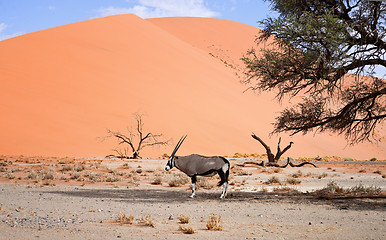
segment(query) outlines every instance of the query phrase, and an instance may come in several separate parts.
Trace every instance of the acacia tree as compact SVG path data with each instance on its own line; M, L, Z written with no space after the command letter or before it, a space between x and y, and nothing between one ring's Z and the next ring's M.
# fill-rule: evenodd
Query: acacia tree
M163 145L168 145L170 140L160 140L163 138L163 134L144 133L143 127L144 125L141 114L136 113L134 116L136 124L134 131L131 127L127 129L128 134L123 134L119 131L115 131L107 130L109 135L106 137L115 137L118 141L119 145L123 144L125 146L123 149L117 148L113 150L118 154L117 157L131 159L136 159L141 158L140 153L141 150L146 147L151 147ZM116 156L114 155L108 155L111 156Z
M281 101L287 97L291 98L297 96L295 105L285 108L276 119L273 133L288 131L292 135L300 132L305 133L315 130L320 132L328 130L344 135L351 144L367 140L371 141L378 138L376 128L386 118L386 80L374 76L375 65L385 70L386 37L385 20L386 3L381 1L337 0L314 1L300 0L270 0L272 9L280 14L276 18L269 17L260 22L263 27L263 32L255 41L260 42L266 42L270 38L274 43L258 52L252 49L243 58L246 68L247 79L243 81L255 90L266 91L277 90L276 98Z

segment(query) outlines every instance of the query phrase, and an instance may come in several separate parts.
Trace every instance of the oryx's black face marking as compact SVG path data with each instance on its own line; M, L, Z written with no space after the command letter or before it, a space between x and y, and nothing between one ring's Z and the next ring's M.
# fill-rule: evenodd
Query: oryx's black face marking
M173 158L169 158L169 159L165 167L166 172L167 171L171 170L174 166L174 156Z

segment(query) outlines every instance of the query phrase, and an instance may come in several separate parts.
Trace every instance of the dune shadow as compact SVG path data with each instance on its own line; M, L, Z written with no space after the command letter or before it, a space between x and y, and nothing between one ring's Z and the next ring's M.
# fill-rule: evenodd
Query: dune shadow
M365 210L386 211L386 198L378 199L338 199L332 200L322 199L313 194L297 193L247 192L230 192L226 199L219 199L220 192L198 192L194 199L189 198L190 192L188 191L174 190L173 191L156 189L127 189L123 190L119 189L77 189L79 190L65 191L52 191L48 193L59 194L73 197L106 199L116 201L132 202L163 203L172 203L199 202L215 201L234 202L249 202L264 203L268 204L273 203L287 203L296 205L300 204L329 205L337 209L344 210Z

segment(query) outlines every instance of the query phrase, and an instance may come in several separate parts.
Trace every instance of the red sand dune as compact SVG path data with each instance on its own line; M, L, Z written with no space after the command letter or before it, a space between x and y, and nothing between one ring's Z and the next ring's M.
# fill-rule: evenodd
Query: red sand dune
M270 93L256 94L250 92L242 93L247 87L239 83L241 64L239 60L245 51L254 45L254 37L259 33L259 29L239 23L225 20L201 18L180 18L142 19L134 15L118 15L86 21L28 34L0 42L0 113L0 154L11 154L90 157L110 154L117 145L113 139L103 141L99 138L107 135L106 129L125 131L126 127L132 124L132 114L136 112L144 114L145 129L157 133L162 133L176 142L184 133L189 135L178 154L199 153L209 155L230 155L236 152L265 153L264 149L249 135L254 131L275 149L278 136L269 137L273 120L280 108ZM295 144L287 156L316 156L335 155L365 159L376 157L380 159L386 159L386 146L384 142L374 145L367 143L348 147L343 138L328 134L289 137L282 133L283 146L293 140ZM144 149L143 156L159 156L163 153L170 153L174 146L169 146L156 149Z

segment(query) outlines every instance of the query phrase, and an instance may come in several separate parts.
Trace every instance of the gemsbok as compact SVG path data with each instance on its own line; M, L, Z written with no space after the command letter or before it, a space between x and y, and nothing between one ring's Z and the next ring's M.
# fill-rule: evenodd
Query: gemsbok
M175 167L186 174L191 178L192 186L192 195L189 197L192 198L195 196L195 187L197 179L197 176L202 176L209 177L213 176L217 173L221 179L217 186L223 185L223 189L220 198L224 198L226 196L228 185L228 181L230 165L229 161L225 157L216 156L208 157L196 154L185 156L175 156L177 151L186 137L185 136L180 139L172 153L165 167L165 170L168 171L174 167Z

